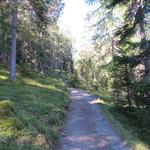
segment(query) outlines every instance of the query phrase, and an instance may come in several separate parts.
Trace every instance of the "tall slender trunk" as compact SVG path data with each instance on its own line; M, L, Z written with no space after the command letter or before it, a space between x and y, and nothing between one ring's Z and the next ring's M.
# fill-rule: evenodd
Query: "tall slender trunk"
M129 107L131 108L132 105L130 95L130 89L128 85L127 86L127 98Z
M16 41L17 26L17 0L12 0L13 6L12 21L12 43L11 47L10 62L10 78L11 80L15 80L16 76L16 45L17 39Z
M143 7L140 7L139 10L140 21L139 22L140 31L141 41L140 48L143 52L147 51L147 42L145 29L144 18L145 18L144 13L144 8L146 7L141 8ZM150 58L149 54L145 56L144 55L143 61L145 68L145 81L148 83L150 83L150 64L149 60Z
M116 97L116 99L119 103L120 97L120 95L118 83L117 82L116 88L115 95Z
M111 43L111 49L112 59L114 56L114 38L112 36Z
M130 85L129 80L130 82L129 75L129 70L127 65L125 65L125 69L126 79L126 90L128 103L129 107L131 108L132 105L130 93Z
M45 36L45 29L42 24L41 38L41 48L42 52L44 49L44 45L45 43L44 44L45 40L44 42Z
M140 7L139 10L139 17L140 15L139 24L140 32L141 42L140 46L141 50L145 51L146 49L146 39L147 41L146 36L145 27L144 20L144 16L145 18L144 13L144 11L142 7Z

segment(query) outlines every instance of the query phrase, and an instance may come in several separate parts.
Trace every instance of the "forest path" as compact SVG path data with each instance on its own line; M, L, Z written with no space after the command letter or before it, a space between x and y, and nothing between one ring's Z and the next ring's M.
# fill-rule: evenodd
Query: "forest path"
M111 126L102 114L99 109L99 107L96 103L96 97L84 91L76 89L70 89L70 95L71 103L69 109L68 115L64 124L64 128L62 132L61 141L61 150L129 150L128 146L126 144L114 131Z

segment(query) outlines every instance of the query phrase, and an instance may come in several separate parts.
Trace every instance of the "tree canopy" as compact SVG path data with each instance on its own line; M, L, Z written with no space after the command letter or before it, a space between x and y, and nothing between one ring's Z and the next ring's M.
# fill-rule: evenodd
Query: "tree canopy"
M59 0L46 1L44 0L27 0L23 1L17 0L12 0L11 2L7 1L1 1L0 4L0 47L0 62L3 64L10 65L10 75L12 80L16 79L15 78L15 69L16 63L22 65L26 68L34 69L38 71L43 73L47 73L53 70L63 70L67 71L69 66L72 67L72 47L71 40L66 37L60 32L57 23L57 21L62 11L64 4ZM10 48L11 50L11 56L10 53Z

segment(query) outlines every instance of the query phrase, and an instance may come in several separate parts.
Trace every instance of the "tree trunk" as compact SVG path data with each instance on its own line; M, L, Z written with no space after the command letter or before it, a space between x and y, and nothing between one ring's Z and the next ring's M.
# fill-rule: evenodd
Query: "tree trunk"
M116 93L116 98L119 103L120 96L119 89L118 85L117 84Z
M144 52L146 51L148 47L147 46L147 42L145 29L144 18L145 17L144 14L144 6L142 9L142 5L139 9L139 13L140 19L139 23L140 31L141 40L140 49ZM147 56L144 56L143 61L145 68L145 81L148 83L150 83L150 64L149 60L150 56L149 55L145 55Z
M128 85L127 87L127 98L129 107L131 108L132 105L130 95L130 90Z
M132 105L130 93L130 84L129 80L130 82L129 73L130 72L127 65L125 65L125 69L126 81L126 90L128 103L129 107L131 108Z
M12 41L11 50L10 54L11 52L10 59L10 78L11 80L15 80L16 76L16 40L17 26L17 0L12 0L13 6L12 21Z
M111 43L111 49L112 59L114 56L114 38L112 36Z

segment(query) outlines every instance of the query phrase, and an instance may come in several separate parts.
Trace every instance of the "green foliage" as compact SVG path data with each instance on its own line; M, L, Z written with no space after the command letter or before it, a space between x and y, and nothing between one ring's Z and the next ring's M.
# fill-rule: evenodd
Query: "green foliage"
M76 73L72 73L74 74L69 75L69 84L68 82L69 86L74 87L79 87L80 83L78 77Z
M142 82L136 82L133 84L135 92L140 94L143 95L144 95L149 92L150 89L150 85L148 83Z
M150 145L149 141L150 135L148 128L149 130L149 110L146 108L144 108L138 109L134 107L131 109L127 108L129 107L124 107L116 105L115 106L112 102L110 105L110 99L109 101L107 97L105 101L105 99L101 98L99 101L100 106L102 113L106 116L113 126L117 133L118 132L122 137L122 138L126 140L127 142L133 149L138 150L148 150ZM143 113L145 114L143 119ZM111 101L113 102L112 98ZM99 95L100 97L102 96L100 95ZM143 123L144 121L144 125Z
M115 120L119 120L119 125L117 125L117 129L122 128L129 130L129 133L125 130L120 132L125 136L129 143L132 142L131 145L135 145L134 149L148 149L143 143L150 145L149 141L150 135L149 129L150 123L149 125L150 101L149 103L150 95L150 71L149 32L149 24L148 19L150 15L149 12L150 2L145 0L141 1L121 0L100 0L99 3L99 8L94 11L91 16L92 25L95 32L93 34L93 42L94 48L88 49L80 54L80 58L78 59L77 66L78 76L81 81L82 85L91 91L104 98L105 102L100 106L106 110L106 114L108 114L108 118L112 118L114 124ZM132 134L132 133L139 137L135 141L130 137L126 134ZM103 104L107 102L107 105ZM91 0L92 2L95 0Z
M71 40L59 31L59 29L57 25L57 21L62 11L64 4L60 1L54 0L50 1L40 0L29 0L25 1L18 1L17 5L17 9L19 9L18 13L17 24L17 44L16 42L17 50L16 57L17 64L23 66L22 73L23 69L28 70L32 70L37 71L44 74L48 74L54 70L58 70L65 71L72 70L72 47ZM0 63L9 65L10 61L10 57L8 52L11 48L12 34L12 15L11 17L12 11L12 2L2 1L0 4Z
M11 102L8 100L4 100L0 102L0 117L2 118L3 117L12 115L14 111L14 108L12 102Z
M112 112L116 118L117 117L122 124L126 123L125 124L125 128L126 127L130 126L134 133L135 134L137 134L140 140L144 142L149 145L150 145L149 140L150 136L150 132L148 130L150 123L150 116L149 118L150 113L148 109L146 108L142 108L140 109L134 108L131 110L127 108L117 107L115 107L109 110L111 110L111 114ZM144 113L144 117L143 115Z
M67 92L63 82L61 82L57 77L46 76L32 72L23 77L18 72L17 78L15 82L10 81L8 78L8 72L3 69L0 73L0 133L0 149L14 150L18 149L19 150L29 149L33 150L40 149L40 150L45 149L58 149L59 131L65 112L65 108L68 104Z

